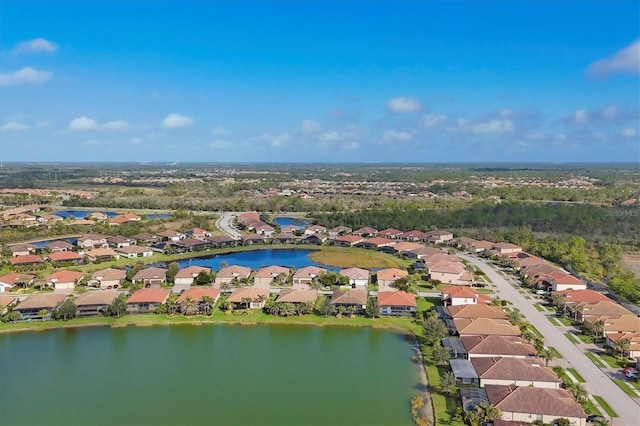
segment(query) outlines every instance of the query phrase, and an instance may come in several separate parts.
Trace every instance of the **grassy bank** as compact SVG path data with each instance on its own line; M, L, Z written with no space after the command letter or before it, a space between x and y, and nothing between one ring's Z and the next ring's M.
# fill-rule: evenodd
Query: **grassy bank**
M388 254L381 253L377 251L346 247L324 246L319 246L320 249L310 254L309 258L315 262L330 266L346 268L351 267L357 267L366 269L379 268L405 268L409 266L410 262Z

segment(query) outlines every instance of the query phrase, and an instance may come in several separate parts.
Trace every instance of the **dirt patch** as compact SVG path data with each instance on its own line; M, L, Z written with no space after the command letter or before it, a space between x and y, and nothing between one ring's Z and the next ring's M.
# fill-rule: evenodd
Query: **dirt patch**
M640 252L629 252L623 254L622 260L624 267L630 270L634 273L636 277L640 278Z

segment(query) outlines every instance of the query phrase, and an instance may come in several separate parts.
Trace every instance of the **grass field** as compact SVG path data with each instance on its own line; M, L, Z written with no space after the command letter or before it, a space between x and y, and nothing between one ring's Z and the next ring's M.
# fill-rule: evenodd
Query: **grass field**
M576 344L580 344L581 342L575 335L569 332L566 332L565 335L569 341L570 340L572 343Z
M593 395L594 398L598 403L606 412L608 416L613 417L617 417L617 414L601 396L597 395Z
M632 398L638 398L638 394L633 390L631 385L627 382L623 380L616 378L612 379L626 394Z
M571 373L573 377L575 377L578 382L583 383L585 383L586 382L584 378L573 368L568 368L567 370Z
M586 355L597 367L602 368L606 368L606 365L601 362L593 353L587 352L586 351Z
M315 262L330 266L346 268L351 267L357 267L366 269L379 268L406 268L409 264L409 262L391 255L378 252L354 248L340 247L321 246L320 249L310 254L309 258Z

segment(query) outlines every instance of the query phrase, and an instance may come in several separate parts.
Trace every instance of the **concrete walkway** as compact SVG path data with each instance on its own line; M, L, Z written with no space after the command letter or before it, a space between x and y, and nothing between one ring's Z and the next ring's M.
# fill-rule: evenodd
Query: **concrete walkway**
M542 312L538 311L532 304L535 300L529 300L522 295L497 272L483 261L471 256L459 253L459 257L480 268L492 281L496 286L496 295L513 303L530 323L538 329L545 337L546 343L559 351L562 355L578 372L586 381L586 387L589 393L602 396L618 415L618 418L614 418L612 424L619 425L636 426L640 425L640 406L626 394L577 347L564 336L563 332L553 325Z

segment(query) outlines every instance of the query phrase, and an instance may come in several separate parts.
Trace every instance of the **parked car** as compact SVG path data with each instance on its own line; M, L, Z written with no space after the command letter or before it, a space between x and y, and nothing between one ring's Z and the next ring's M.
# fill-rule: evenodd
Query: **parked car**
M486 287L486 285L482 283L474 283L473 282L472 287L482 288Z
M638 373L633 371L629 371L624 375L628 378L637 378L638 374Z
M547 295L550 293L547 291L542 289L538 289L537 291L536 289L536 294L542 296Z
M587 416L586 421L590 423L593 423L600 420L604 420L603 416L599 415L592 415L594 414Z
M622 370L622 372L625 374L629 373L627 372L632 372L637 374L638 372L638 370L633 367L627 367Z

